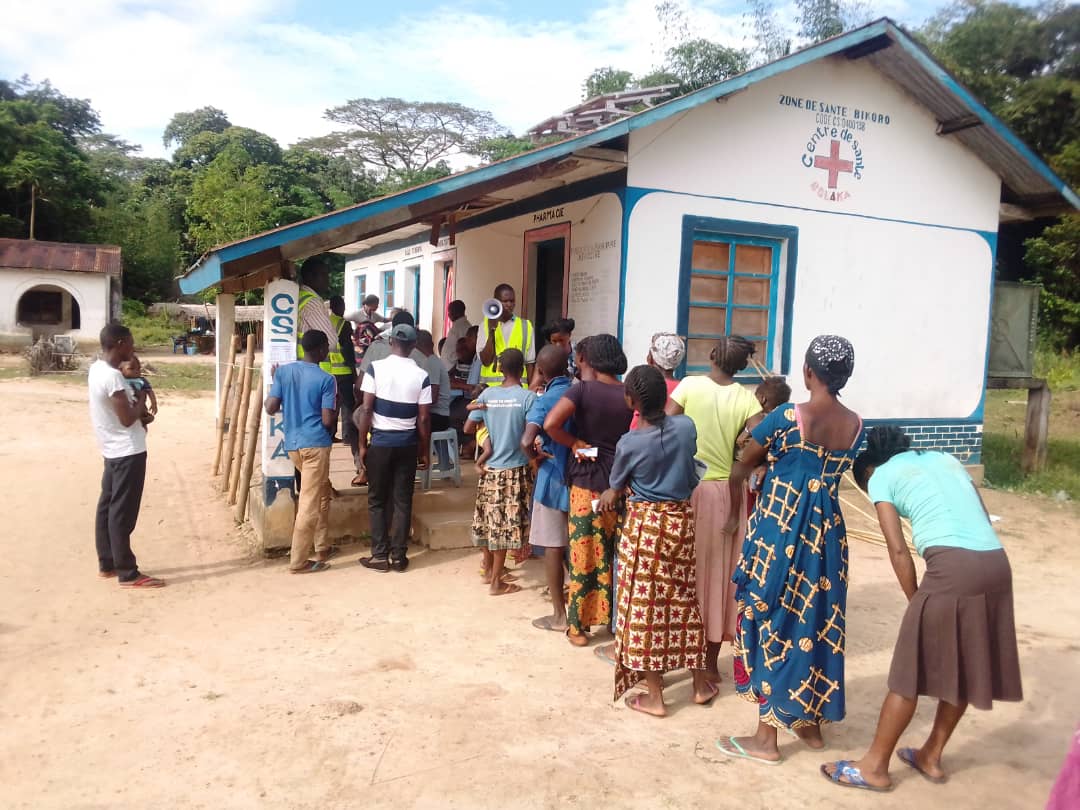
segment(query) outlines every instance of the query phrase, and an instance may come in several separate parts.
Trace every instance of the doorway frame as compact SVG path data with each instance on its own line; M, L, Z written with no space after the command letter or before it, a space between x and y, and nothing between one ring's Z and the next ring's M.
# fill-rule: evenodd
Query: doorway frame
M535 314L528 311L529 291L529 270L530 250L535 244L560 238L564 239L562 298L560 317L566 317L568 308L569 279L571 246L571 222L565 222L525 231L523 235L523 247L522 286L521 299L526 318L532 318ZM534 324L535 329L543 326Z
M449 320L445 308L451 299L450 295L457 296L458 267L457 260L457 247L451 247L436 249L430 256L433 278L433 291L438 290L441 294L441 313L433 306L432 319L432 334L436 334L435 325L441 323L441 334L435 339L436 345L438 340L446 336L449 329ZM445 276L447 262L451 265L450 276L448 280ZM452 292L448 291L448 285Z

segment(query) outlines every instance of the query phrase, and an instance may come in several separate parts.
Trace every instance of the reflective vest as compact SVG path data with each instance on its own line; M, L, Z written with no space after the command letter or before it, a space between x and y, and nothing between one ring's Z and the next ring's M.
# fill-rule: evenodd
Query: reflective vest
M320 368L327 373L336 374L348 374L348 369L344 363L344 358L341 353L337 334L327 336L330 346L330 351L326 360L319 364ZM316 306L323 306L323 301L318 295L302 289L299 296L298 323L302 325L302 314L304 307L313 302L317 302ZM296 350L298 359L303 359L304 353L302 345L303 331L298 328ZM345 371L334 371L335 367Z
M480 382L488 386L501 384L503 376L497 369L498 358L506 348L516 348L524 354L529 343L531 326L528 320L515 316L509 342L505 342L501 321L494 331L494 339L495 357L491 365L482 365L480 372ZM523 387L527 387L527 383L524 379L522 383ZM489 325L485 321L485 326Z
M338 351L330 353L328 358L331 363L331 369L330 373L336 376L342 376L352 374L352 369L346 364L344 355L340 350L340 336L342 328L344 324L344 319L332 312L328 315L336 333L335 337L337 341L334 345L338 346Z

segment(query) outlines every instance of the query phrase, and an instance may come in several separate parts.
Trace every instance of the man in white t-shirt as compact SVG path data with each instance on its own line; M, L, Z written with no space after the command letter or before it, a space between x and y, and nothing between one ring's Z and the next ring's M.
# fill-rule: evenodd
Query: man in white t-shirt
M122 588L157 588L165 585L164 581L140 573L129 541L138 519L146 472L146 431L140 419L146 394L145 390L134 392L126 384L119 367L134 355L133 337L129 329L118 324L108 324L100 333L101 357L90 366L88 377L90 419L105 463L101 492L96 512L95 539L99 565L99 576L106 578L116 576Z
M369 480L368 501L372 554L359 562L368 569L385 572L391 569L404 573L408 565L407 546L410 527L415 474L419 463L429 464L431 388L428 373L408 357L416 346L417 334L412 325L402 323L394 326L390 336L391 356L373 362L366 370L361 385L362 401L355 414L360 437L360 454Z

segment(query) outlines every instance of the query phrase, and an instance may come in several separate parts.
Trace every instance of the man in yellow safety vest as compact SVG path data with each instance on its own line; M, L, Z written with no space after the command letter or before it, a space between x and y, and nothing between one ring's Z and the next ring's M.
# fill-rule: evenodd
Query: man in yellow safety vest
M523 381L524 386L531 377L535 363L534 327L530 321L515 315L516 295L513 287L504 283L495 288L493 295L502 305L502 314L498 320L485 319L484 327L480 329L477 338L477 352L481 363L480 382L485 385L492 386L502 384L503 376L497 367L497 358L508 348L518 349L524 356L526 364L526 377Z

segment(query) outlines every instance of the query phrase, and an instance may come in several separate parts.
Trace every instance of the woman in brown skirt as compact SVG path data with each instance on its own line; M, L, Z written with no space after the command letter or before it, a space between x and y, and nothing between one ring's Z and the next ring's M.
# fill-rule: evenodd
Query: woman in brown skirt
M896 757L935 784L948 779L941 763L942 751L969 704L981 709L990 709L993 701L1020 701L1022 694L1014 621L1011 569L978 492L959 460L939 451L909 451L910 439L897 427L879 427L870 432L866 450L855 460L855 479L873 500L898 580L909 600L894 652L885 699L871 748L860 760L827 763L820 768L826 777L838 785L881 791L893 789L888 767L893 749L912 718L920 694L939 699L931 734L920 748L897 748ZM902 533L901 516L911 518L914 543L927 566L922 583L917 585L915 568Z

